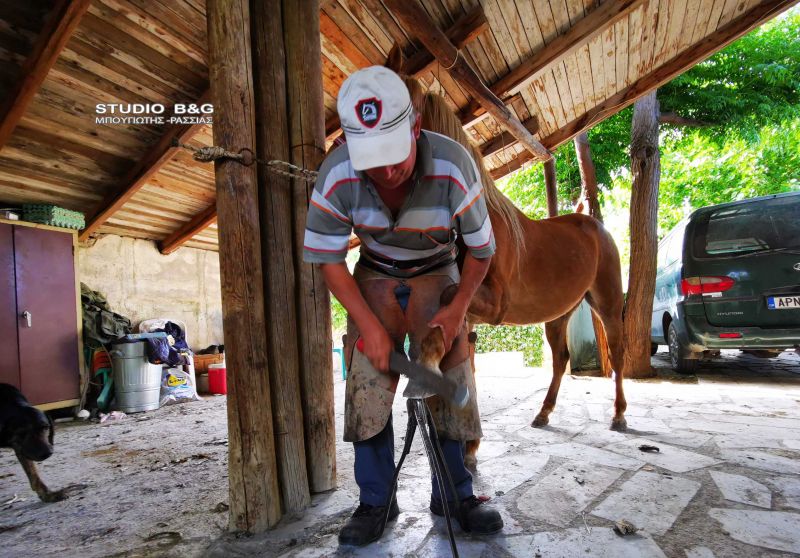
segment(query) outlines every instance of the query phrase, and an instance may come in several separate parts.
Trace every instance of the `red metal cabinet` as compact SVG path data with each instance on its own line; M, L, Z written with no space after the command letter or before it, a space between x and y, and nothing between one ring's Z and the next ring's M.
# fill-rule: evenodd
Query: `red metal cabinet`
M49 407L74 405L79 397L80 382L79 335L74 250L74 234L49 228L12 224L0 223L0 336L4 346L0 354L0 381L18 386L32 404Z

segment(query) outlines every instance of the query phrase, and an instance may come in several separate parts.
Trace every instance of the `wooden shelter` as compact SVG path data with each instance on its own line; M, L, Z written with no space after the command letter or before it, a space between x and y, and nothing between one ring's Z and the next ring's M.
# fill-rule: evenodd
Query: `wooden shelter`
M326 295L320 280L297 263L298 224L306 191L295 184L281 195L265 187L289 182L232 162L213 167L193 160L190 153L174 146L174 140L197 147L218 144L313 168L325 144L339 132L334 100L344 79L360 67L384 63L395 44L407 58L403 69L445 96L480 149L493 177L498 179L536 160L547 160L550 151L698 63L738 37L795 4L797 0L397 0L261 1L208 0L182 0L32 0L0 3L0 206L50 202L86 213L87 225L79 238L116 234L158 241L165 254L181 246L221 251L227 345L240 350L232 367L239 375L230 394L232 526L253 531L273 525L283 510L303 508L311 491L332 487L332 431L329 386L315 387L312 370L325 365ZM173 105L215 103L217 126L96 120L124 106ZM292 272L281 278L266 263L283 252L291 254L281 265ZM300 302L284 316L277 295L295 300ZM269 321L280 317L290 325L284 332L271 328ZM249 381L265 408L243 394ZM228 230L217 228L217 214Z

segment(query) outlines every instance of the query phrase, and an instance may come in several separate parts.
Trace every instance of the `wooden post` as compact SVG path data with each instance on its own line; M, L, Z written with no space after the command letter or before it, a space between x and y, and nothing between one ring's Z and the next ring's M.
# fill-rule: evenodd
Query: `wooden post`
M555 159L551 158L543 163L545 180L547 206L548 210L548 217L556 217L558 214L558 200L557 183Z
M583 212L603 222L599 201L597 180L595 167L593 161L587 132L583 131L573 139L581 177L582 187ZM603 377L610 377L612 373L612 367L610 359L607 337L601 321L596 314L592 311L592 322L596 340L600 367Z
M305 442L309 482L312 492L322 492L336 487L335 423L332 379L331 314L329 293L318 267L302 263L300 255L302 248L307 210L314 185L297 179L294 185L295 271L298 279L297 310L300 338L304 340L299 349L303 413L305 428ZM325 156L325 127L320 49L319 10L318 0L308 0L297 3L290 0L284 0L284 27L287 63L287 93L291 155L290 162L303 168L316 170Z
M660 164L658 141L658 118L659 110L655 90L635 102L632 126L631 153L631 168L633 179L630 209L630 261L628 295L624 323L625 354L624 361L624 375L630 378L640 378L654 375L650 360L650 334L653 297L655 285L657 246L657 217Z
M310 502L305 450L302 407L300 393L300 367L296 305L297 286L294 261L300 256L294 245L292 180L272 172L265 165L258 165L262 251L262 264L265 271L265 280L268 353L275 442L283 508L284 512L296 512L305 508ZM257 154L259 159L288 161L290 156L289 109L286 89L287 65L287 47L284 35L283 19L293 8L285 10L281 0L262 0L252 3L254 73L256 106Z
M229 481L230 529L257 532L265 530L277 523L281 516L274 442L267 354L256 169L233 161L222 161L215 164L219 234L219 251L228 380ZM210 83L215 109L213 134L216 145L254 148L255 144L254 109L250 39L250 14L247 0L208 0L207 9Z

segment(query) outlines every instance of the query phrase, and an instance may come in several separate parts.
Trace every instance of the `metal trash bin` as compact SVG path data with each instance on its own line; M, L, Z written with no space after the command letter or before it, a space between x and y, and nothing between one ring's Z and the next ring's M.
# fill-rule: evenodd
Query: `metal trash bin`
M146 354L146 342L122 343L113 345L111 353L116 402L115 408L126 413L133 413L153 410L159 408L162 366L149 363Z

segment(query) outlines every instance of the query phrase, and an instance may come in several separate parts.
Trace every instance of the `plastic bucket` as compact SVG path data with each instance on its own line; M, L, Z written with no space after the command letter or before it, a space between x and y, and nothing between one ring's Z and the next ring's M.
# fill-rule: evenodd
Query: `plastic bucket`
M145 351L145 342L115 344L111 352L116 403L115 408L128 414L156 409L159 408L162 366L148 363Z
M227 394L226 373L226 366L223 362L222 364L210 364L208 368L208 391L212 394Z

